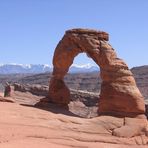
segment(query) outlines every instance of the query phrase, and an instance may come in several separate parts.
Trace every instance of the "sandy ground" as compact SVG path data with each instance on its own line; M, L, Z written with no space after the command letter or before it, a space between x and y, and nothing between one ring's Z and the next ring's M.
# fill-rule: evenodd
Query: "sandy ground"
M137 148L143 147L144 148L148 147L148 138L143 135L131 138L120 138L113 136L110 129L121 127L123 123L123 118L108 117L102 116L103 117L98 117L91 119L87 119L71 116L73 115L57 112L56 110L48 111L44 109L35 108L35 107L24 106L14 103L0 102L0 148L71 148L69 147L78 148L126 148L130 147Z

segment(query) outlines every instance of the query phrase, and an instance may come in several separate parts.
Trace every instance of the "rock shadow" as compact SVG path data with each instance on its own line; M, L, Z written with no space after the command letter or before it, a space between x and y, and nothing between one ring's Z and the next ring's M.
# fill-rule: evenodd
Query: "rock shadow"
M28 107L32 107L43 110L51 112L57 114L61 114L69 116L78 117L82 118L84 117L75 114L70 111L69 112L69 107L67 106L61 106L59 103L59 105L52 102L47 101L49 102L40 101L38 102L37 103L33 105L25 104L20 104L20 105Z

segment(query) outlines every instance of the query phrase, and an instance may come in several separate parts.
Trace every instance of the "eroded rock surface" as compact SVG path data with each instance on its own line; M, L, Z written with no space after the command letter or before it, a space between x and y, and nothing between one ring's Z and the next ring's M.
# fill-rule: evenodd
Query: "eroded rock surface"
M18 147L24 148L28 147L35 148L33 147L42 148L67 148L80 147L93 148L97 147L106 148L104 147L115 148L146 148L148 144L148 137L142 133L142 135L139 135L139 128L136 127L139 122L143 122L143 126L145 123L144 119L137 119L133 120L132 118L119 118L108 116L102 116L91 119L87 119L75 117L67 116L66 114L56 113L57 109L56 106L52 111L48 111L43 109L39 109L31 107L21 106L15 103L0 103L0 107L1 108L0 115L0 147L3 148L20 148ZM123 132L120 132L119 128L122 128Z
M100 143L103 142L102 146L107 146L110 144L115 143L114 147L117 146L123 146L127 147L129 145L136 147L137 144L143 147L148 144L148 124L146 119L130 118L129 117L119 118L111 116L103 116L97 117L97 108L96 104L98 94L86 92L81 91L71 90L71 97L72 99L69 105L69 110L55 104L51 103L39 102L46 96L37 95L33 95L37 93L36 92L35 86L28 86L17 84L18 89L14 90L11 97L7 97L8 101L0 99L0 105L1 109L0 116L0 146L12 146L18 145L22 142L22 147L29 142L33 148L35 142L39 141L44 143L48 142L50 144L48 146L53 143L52 139L58 143L61 148L63 143L67 138L67 143L63 144L70 147L77 146L86 146L87 144L91 145L87 147L100 146ZM41 88L39 92L43 94L45 90L41 89L45 87L37 85L37 89ZM37 138L30 138L31 135L37 135ZM12 99L15 103L6 103L7 101L11 102ZM44 128L48 132L44 133ZM89 99L93 100L90 104ZM75 142L71 143L72 138ZM22 104L24 106L19 106L18 104ZM25 133L21 132L25 129ZM59 142L58 139L62 139ZM35 91L33 94L33 90ZM69 143L73 145L69 145ZM90 118L92 119L85 119ZM38 132L35 131L38 130Z
M99 103L99 115L108 115L128 117L136 117L145 118L144 114L145 110L144 99L136 85L133 75L124 61L118 58L115 51L112 47L107 41L109 40L109 35L104 32L94 30L82 29L73 29L67 31L62 39L56 47L53 59L53 63L54 67L53 72L53 76L51 79L49 87L49 100L55 103L67 105L70 100L70 93L69 88L65 85L64 81L64 77L67 73L75 57L80 53L85 52L89 57L93 59L100 68L100 73L102 80L100 96Z
M24 84L15 83L11 85L12 90L11 97L4 97L4 93L0 93L0 102L16 102L20 104L24 104L33 105L37 103L41 104L40 105L44 105L46 102L42 101L42 103L38 101L40 101L40 99L45 98L47 97L48 93L49 87L45 85L33 84L34 85ZM68 106L69 106L69 110L75 114L85 118L90 118L98 116L97 114L98 106L99 93L94 93L86 91L71 89L70 90L70 102ZM145 109L146 107L145 114L147 117L148 119L148 104L145 104ZM47 104L48 102L48 100L46 98Z

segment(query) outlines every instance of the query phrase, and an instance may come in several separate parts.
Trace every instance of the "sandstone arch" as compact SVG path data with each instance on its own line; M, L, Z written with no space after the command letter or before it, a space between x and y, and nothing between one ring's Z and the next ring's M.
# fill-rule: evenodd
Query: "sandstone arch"
M85 29L73 29L67 31L62 39L56 47L53 59L53 63L54 67L53 72L53 76L50 82L49 89L49 100L55 103L67 105L70 100L70 92L68 88L65 84L63 79L67 72L68 72L69 68L73 62L74 58L80 53L84 52L95 61L96 64L100 67L100 71L102 80L101 91L99 102L99 115L115 115L120 116L137 117L144 117L145 108L144 101L143 97L137 87L135 81L131 72L128 68L124 61L118 58L115 51L112 47L108 42L109 36L107 33L100 31Z

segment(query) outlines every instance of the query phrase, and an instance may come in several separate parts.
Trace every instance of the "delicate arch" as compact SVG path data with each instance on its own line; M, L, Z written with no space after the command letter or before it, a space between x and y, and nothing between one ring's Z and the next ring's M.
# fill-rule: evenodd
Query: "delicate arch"
M102 80L100 97L99 102L99 114L109 114L121 116L128 116L132 117L134 116L143 115L145 111L144 102L143 97L137 87L134 79L132 74L123 60L117 58L115 51L108 42L109 35L104 32L94 30L82 29L73 29L67 31L62 39L56 47L53 59L53 75L50 81L49 90L49 97L50 101L54 102L54 103L67 105L70 100L70 92L68 88L64 82L64 77L68 71L73 62L74 58L80 53L84 52L95 61L96 64L100 67L100 71Z

